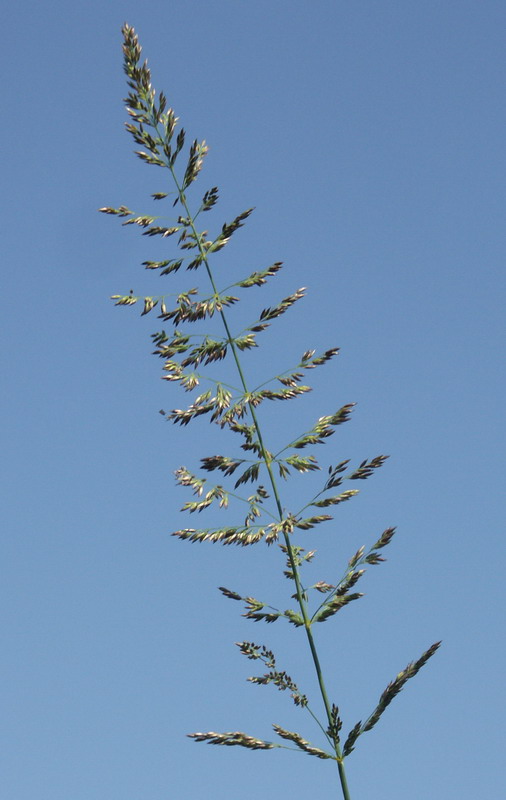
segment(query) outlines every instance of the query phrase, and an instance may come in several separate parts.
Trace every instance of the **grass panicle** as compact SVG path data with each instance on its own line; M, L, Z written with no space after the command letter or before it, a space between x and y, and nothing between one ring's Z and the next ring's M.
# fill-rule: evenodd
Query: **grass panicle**
M268 671L247 680L257 685L271 684L289 693L296 706L308 712L319 729L327 750L312 744L301 735L274 724L274 731L287 744L275 743L240 732L189 733L195 741L264 751L282 747L336 762L343 800L351 800L344 765L362 733L371 730L394 698L438 649L438 642L408 666L387 686L370 717L354 726L341 746L342 721L337 706L330 701L312 630L315 623L325 622L363 594L353 590L369 568L385 560L379 552L390 543L396 529L388 527L371 547L361 546L348 562L342 575L306 584L304 567L314 559L316 550L306 550L297 539L311 540L310 530L333 519L328 511L355 497L357 488L342 488L346 481L365 481L386 463L386 454L368 458L354 467L348 458L329 468L319 490L298 509L285 509L277 479L287 480L294 472L307 477L322 471L315 453L300 451L322 446L351 418L354 402L319 418L307 431L297 433L279 452L268 450L257 409L265 403L293 401L312 390L304 381L308 371L328 364L340 351L334 346L319 354L310 348L289 368L252 386L242 363L248 352L260 345L256 338L305 297L304 286L265 306L249 324L233 310L240 300L234 291L265 287L282 269L281 261L258 269L220 289L214 268L216 258L253 213L253 207L241 212L230 222L219 223L214 234L200 227L202 215L216 210L220 191L215 185L201 193L196 189L208 150L205 140L189 141L164 93L155 91L135 30L126 23L122 29L124 65L128 88L126 129L136 144L135 154L145 163L165 170L162 190L150 194L158 212L135 211L124 205L103 207L99 210L160 243L159 260L145 260L141 266L176 281L189 272L192 285L179 285L175 291L152 295L116 294L111 297L117 306L141 306L141 315L156 313L163 327L152 334L154 354L163 361L162 379L179 385L192 398L179 408L159 412L171 423L185 427L201 417L235 435L238 453L201 456L199 469L180 467L175 472L176 482L194 495L180 509L199 519L211 507L230 514L229 505L243 507L241 520L216 527L183 527L172 534L185 541L239 546L276 545L283 555L283 575L290 583L289 597L297 608L281 609L231 589L219 587L226 598L244 603L244 617L256 623L286 622L302 630L319 687L318 713L286 671L278 669L272 649L246 640L236 644L248 659L261 662ZM216 368L227 359L236 372L235 386L216 378ZM213 319L219 320L220 331L206 329ZM218 483L209 482L211 472L220 477ZM195 326L195 333L187 333L190 325Z

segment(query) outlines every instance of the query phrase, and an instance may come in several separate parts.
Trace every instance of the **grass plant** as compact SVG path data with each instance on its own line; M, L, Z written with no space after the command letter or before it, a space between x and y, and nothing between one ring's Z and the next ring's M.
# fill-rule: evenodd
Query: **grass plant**
M405 667L387 686L371 713L344 733L338 706L330 700L313 630L363 595L355 589L369 566L379 565L396 529L388 527L369 548L360 547L345 565L341 576L333 584L322 580L307 586L303 570L316 554L299 544L301 531L305 543L307 531L332 520L330 510L357 495L356 485L372 476L388 459L383 454L352 467L348 459L329 467L319 490L294 511L286 511L280 486L294 472L309 475L321 469L311 449L330 438L338 427L349 420L354 404L348 404L319 419L305 432L294 437L277 453L270 450L261 426L259 408L266 401L290 402L311 390L304 380L309 371L326 364L338 354L338 348L304 352L293 367L253 387L243 364L247 352L258 346L258 336L305 295L303 288L263 309L247 327L235 310L240 290L265 286L282 268L280 261L245 276L222 289L214 267L217 257L254 210L245 210L211 236L202 227L202 218L217 206L218 187L209 188L196 202L195 184L208 150L205 141L194 140L187 147L186 136L163 92L156 93L134 29L126 24L122 28L124 64L129 90L126 100L129 120L125 126L139 148L135 153L144 163L165 169L166 190L153 193L151 198L168 208L175 219L136 212L125 206L100 208L100 212L118 217L124 225L136 225L144 236L175 242L174 252L160 260L143 262L143 267L169 277L181 271L200 272L208 285L157 296L113 295L116 306L142 305L143 316L156 310L161 321L171 328L152 333L154 353L163 360L163 379L178 384L192 398L187 406L163 413L170 422L183 427L204 415L216 426L234 433L239 443L237 454L202 457L198 474L183 466L175 471L177 483L191 491L194 498L183 505L183 511L199 515L211 506L226 510L231 499L240 500L248 511L240 524L228 521L219 527L183 527L172 534L185 541L246 547L266 545L283 558L283 573L294 608L280 609L222 586L222 595L243 604L246 619L271 623L281 620L300 629L315 671L320 695L314 706L285 671L278 668L274 653L264 645L249 641L236 643L245 657L262 665L263 674L248 679L257 685L271 684L289 693L294 704L308 712L318 724L321 743L315 745L299 733L273 725L279 740L261 739L240 731L190 733L196 742L265 750L288 747L336 765L336 789L345 800L351 800L344 764L362 735L375 726L392 700L438 649L438 641ZM216 363L229 359L236 374L235 385L215 376ZM204 330L213 316L220 321L221 335ZM209 483L209 472L218 476L217 483ZM233 333L239 319L241 331ZM195 333L187 333L193 323Z

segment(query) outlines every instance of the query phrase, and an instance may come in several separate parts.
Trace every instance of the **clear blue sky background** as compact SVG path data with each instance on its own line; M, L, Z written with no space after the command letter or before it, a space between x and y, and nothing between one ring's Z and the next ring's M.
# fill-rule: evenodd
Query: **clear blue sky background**
M234 278L282 259L287 269L265 289L246 293L255 308L271 304L303 284L309 296L268 334L249 368L257 377L268 354L267 374L290 364L307 348L342 347L340 359L311 374L316 389L310 397L264 409L267 437L297 433L348 401L359 403L353 419L318 453L324 465L388 453L393 457L375 478L361 485L361 496L336 511L336 523L303 535L306 544L319 550L314 579L335 580L350 554L394 523L400 528L385 565L370 570L363 587L366 597L317 630L332 699L341 706L347 729L370 712L389 680L436 639L445 645L388 709L376 730L362 737L347 767L353 800L500 798L503 792L504 626L504 499L505 5L498 0L362 0L167 2L67 2L11 2L3 17L2 227L3 231L2 437L4 501L0 593L2 615L0 793L7 800L185 800L339 796L332 764L282 751L259 753L194 744L183 735L194 730L241 730L269 739L272 721L320 741L312 720L275 689L246 684L256 665L241 657L233 642L247 639L271 645L279 661L311 696L316 691L301 632L285 625L255 626L215 589L221 585L286 606L277 549L186 545L168 534L187 521L176 511L189 497L174 485L172 469L225 448L205 421L180 431L163 420L157 410L182 405L180 390L159 380L161 364L149 355L155 317L111 306L111 293L173 291L168 280L142 271L141 262L173 251L95 211L104 204L150 211L149 193L166 189L164 173L140 164L125 133L119 28L125 20L137 28L157 86L164 89L191 137L205 138L212 148L198 190L219 184L223 199L209 223L216 227L252 204L258 210L223 256L223 270ZM300 480L287 489L286 502L317 484Z

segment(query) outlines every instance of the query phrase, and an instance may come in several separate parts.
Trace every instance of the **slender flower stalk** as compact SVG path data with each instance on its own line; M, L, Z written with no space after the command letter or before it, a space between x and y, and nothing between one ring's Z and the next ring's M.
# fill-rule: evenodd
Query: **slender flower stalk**
M280 610L264 602L220 586L223 596L245 604L245 618L270 623L283 619L296 627L303 627L319 687L324 721L310 708L308 699L286 672L277 668L274 653L264 645L247 642L237 643L243 656L263 663L269 672L247 679L258 684L273 683L278 689L289 692L295 705L307 710L322 732L327 750L313 744L299 734L274 724L275 734L296 747L258 738L242 732L203 732L188 734L193 739L219 745L269 750L276 748L293 749L337 764L342 798L351 800L344 763L361 735L374 727L390 701L438 649L440 642L431 646L417 661L411 663L387 686L373 712L353 727L342 744L339 709L329 698L312 628L363 595L352 590L368 567L385 561L380 552L391 540L396 529L388 527L368 550L362 546L350 559L342 576L334 585L323 581L305 587L301 570L316 554L295 543L295 535L333 518L319 510L346 502L359 492L355 489L341 490L342 482L368 479L388 459L383 454L350 469L348 460L329 468L323 487L296 513L285 511L275 473L284 481L292 470L309 475L320 468L314 455L302 456L298 451L326 441L350 416L354 404L345 405L333 414L319 418L314 426L274 454L267 447L256 410L266 400L289 401L311 390L302 381L307 371L323 365L339 353L336 347L317 355L312 349L305 352L295 367L264 381L253 390L248 386L241 353L258 346L256 337L304 296L303 288L261 312L259 318L234 337L226 310L240 300L228 291L264 285L282 266L280 262L255 272L220 291L211 265L215 258L254 210L244 211L212 238L197 227L197 218L217 205L218 188L207 190L194 213L187 194L199 175L207 149L205 142L192 141L185 158L185 130L176 131L178 120L162 92L156 97L147 63L140 64L141 50L135 30L125 23L123 30L124 67L130 92L126 100L129 118L126 128L141 149L135 152L145 163L168 169L171 183L169 190L151 195L156 202L168 199L180 212L174 225L162 225L158 216L135 213L125 206L100 208L101 212L123 218L123 225L137 225L145 236L167 239L177 235L180 256L142 263L149 270L159 270L162 276L177 273L183 266L190 271L203 270L207 275L211 291L209 295L193 287L177 294L175 307L167 309L166 296L113 295L117 305L132 305L143 301L143 315L158 307L160 319L175 326L171 334L162 330L152 335L156 355L164 360L164 379L178 383L187 392L195 392L201 383L210 384L187 408L161 412L169 421L185 426L204 414L212 422L237 434L242 439L241 449L253 457L213 455L201 459L202 472L220 472L228 479L239 470L233 491L220 483L210 486L207 479L181 467L175 472L177 484L190 488L197 499L186 503L181 510L198 514L214 504L226 510L230 500L241 500L249 509L243 524L212 528L184 528L172 534L183 540L251 546L260 542L278 546L287 560L284 575L293 585L298 610ZM236 389L208 374L206 367L231 355L241 386ZM224 335L216 338L205 332L193 337L182 330L187 325L208 320L215 315L221 318ZM252 495L243 498L241 487L248 483L256 484ZM314 605L309 599L315 593L324 599ZM257 482L262 473L266 476L268 488ZM302 516L308 507L318 509L309 517ZM339 494L329 494L338 487Z
M318 656L311 628L311 621L309 617L299 574L298 566L293 551L289 534L284 529L283 536L296 590L296 594L304 625L329 725L332 726L332 713ZM283 510L280 497L272 467L271 459L265 446L259 421L253 403L248 400L248 405L259 443L262 460L267 470L280 521L283 522ZM190 221L190 227L198 243L199 250L206 268L214 293L218 292L207 256L203 248L201 239L195 228L194 221L192 217L185 198L178 183L173 169L171 169L172 175L178 191L179 198ZM220 314L226 334L227 341L230 345L245 396L250 394L242 367L238 351L230 331L225 312L220 310ZM338 741L334 741L334 748L337 759L344 800L350 799L341 750Z

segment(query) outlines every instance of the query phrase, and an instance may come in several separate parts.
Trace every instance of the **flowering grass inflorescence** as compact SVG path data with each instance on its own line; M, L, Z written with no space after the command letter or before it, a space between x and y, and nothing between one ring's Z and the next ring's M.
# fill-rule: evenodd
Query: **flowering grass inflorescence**
M290 745L259 739L242 732L202 732L190 734L193 739L213 744L258 749L288 747L337 764L343 799L350 800L344 762L363 733L372 729L393 698L439 648L439 641L411 663L386 687L372 713L343 736L338 707L329 700L312 630L314 624L324 622L363 594L354 590L368 566L384 562L382 552L394 536L395 528L387 528L370 548L361 547L349 560L340 579L333 584L321 581L306 587L302 575L304 567L316 554L295 543L295 534L331 520L331 514L321 512L351 499L359 491L355 488L342 489L344 481L364 481L383 465L388 456L381 455L352 467L347 460L330 467L321 489L298 511L288 512L283 507L277 480L286 480L292 470L304 474L321 469L314 455L299 452L326 441L350 416L354 404L347 404L330 415L320 417L312 427L274 454L266 446L256 410L265 401L290 401L311 390L303 381L308 371L325 364L339 353L336 347L319 354L306 350L294 367L251 390L248 385L241 361L242 353L258 346L257 337L305 295L302 287L276 304L265 308L252 323L233 336L226 310L238 303L237 290L263 286L283 267L279 261L219 290L210 263L252 213L250 207L212 237L199 227L201 216L213 209L218 200L218 187L209 188L192 212L188 195L202 168L207 151L206 141L193 140L184 156L186 136L183 128L176 133L178 120L162 92L156 95L147 63L141 63L141 48L133 27L123 25L124 68L130 89L126 99L129 121L126 127L140 149L135 152L142 161L169 171L170 191L152 193L153 200L171 204L177 218L167 226L160 224L161 217L136 213L125 206L100 208L102 212L123 219L123 225L138 225L144 236L176 239L179 252L174 257L142 262L144 267L166 276L182 270L205 272L209 288L205 291L192 287L178 294L173 308L166 305L166 296L113 295L116 305L143 303L142 315L158 309L158 318L172 326L169 332L163 329L153 334L154 353L163 360L164 380L178 383L193 399L186 407L163 413L173 423L185 426L204 414L213 423L239 436L242 455L215 455L201 458L201 473L222 473L222 482L210 486L208 478L181 467L175 471L177 483L190 489L196 499L185 502L183 510L193 514L214 505L227 510L230 497L240 497L249 507L243 523L210 528L185 527L173 533L182 540L251 546L261 542L279 547L285 562L284 576L291 584L290 597L296 600L296 609L279 609L221 586L224 597L244 603L246 619L271 623L283 619L304 631L319 685L324 721L312 710L308 700L288 674L277 667L274 653L264 645L251 642L236 643L244 657L262 663L268 672L248 679L255 684L274 684L279 690L288 691L295 705L308 711L318 724L324 737L324 749L277 725L272 726L279 737ZM239 386L235 388L211 375L206 367L227 358L235 365ZM186 333L189 324L208 320L215 316L221 318L222 336ZM244 497L241 492L245 484L255 484L252 493Z

